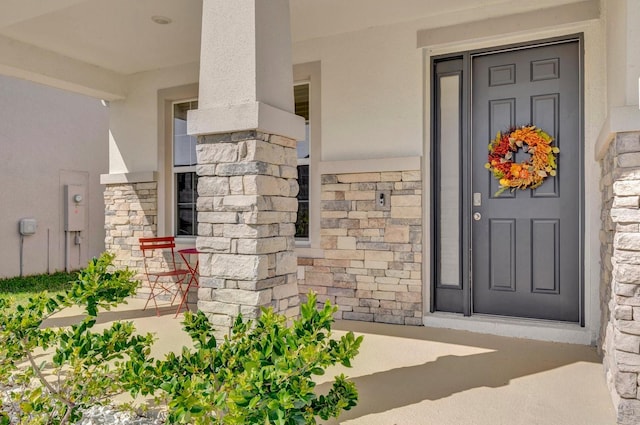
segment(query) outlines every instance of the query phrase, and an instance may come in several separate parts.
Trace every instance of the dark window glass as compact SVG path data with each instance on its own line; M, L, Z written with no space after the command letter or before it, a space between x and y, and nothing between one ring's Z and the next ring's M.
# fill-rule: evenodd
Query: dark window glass
M294 85L295 114L305 118L306 129L305 140L298 141L297 145L298 167L298 178L299 190L297 198L298 200L298 212L296 224L296 238L305 239L309 239L309 174L310 152L310 146L309 93L309 83L305 84Z
M309 165L298 165L298 182L299 186L298 201L298 212L296 226L296 237L308 238L309 234Z
M195 236L197 233L196 211L197 191L197 175L193 172L176 173L176 198L177 202L176 219L176 236Z

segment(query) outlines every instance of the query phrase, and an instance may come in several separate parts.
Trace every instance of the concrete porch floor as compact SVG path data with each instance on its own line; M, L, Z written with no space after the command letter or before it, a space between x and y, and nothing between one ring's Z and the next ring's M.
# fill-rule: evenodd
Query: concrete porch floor
M603 367L594 347L501 337L454 330L341 321L334 326L336 336L348 330L365 336L359 355L355 358L351 369L335 367L319 380L319 392L327 392L332 376L343 372L356 382L360 395L360 401L357 407L327 424L366 425L599 425L615 425L615 414L605 382ZM181 315L174 319L176 306L162 305L160 317L156 317L153 307L142 312L144 300L134 299L113 311L101 313L98 322L103 325L116 320L133 320L139 332L153 332L158 338L152 354L158 358L170 350L179 351L183 345L190 345L190 340L181 329ZM50 319L46 324L50 326L65 326L82 318L80 310L66 310L64 314Z

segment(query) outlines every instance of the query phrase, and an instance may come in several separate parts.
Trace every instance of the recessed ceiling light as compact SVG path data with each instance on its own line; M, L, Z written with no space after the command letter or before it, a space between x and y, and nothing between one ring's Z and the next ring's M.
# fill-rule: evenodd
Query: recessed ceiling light
M151 19L154 22L158 24L163 25L169 24L173 21L169 18L164 16L152 16Z

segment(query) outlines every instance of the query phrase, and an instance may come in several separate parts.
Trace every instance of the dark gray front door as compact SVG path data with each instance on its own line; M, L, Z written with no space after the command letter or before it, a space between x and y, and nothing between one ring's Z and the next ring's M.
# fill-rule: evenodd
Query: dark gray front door
M475 200L480 199L482 204L472 206L472 213L477 213L472 221L472 310L478 313L568 321L580 321L581 241L581 174L582 154L580 90L580 53L578 40L498 53L472 56L472 192ZM557 176L547 178L542 186L534 190L520 190L494 195L499 188L498 181L483 167L487 160L487 147L498 131L532 123L552 136L560 149ZM528 154L519 152L515 160L520 161Z

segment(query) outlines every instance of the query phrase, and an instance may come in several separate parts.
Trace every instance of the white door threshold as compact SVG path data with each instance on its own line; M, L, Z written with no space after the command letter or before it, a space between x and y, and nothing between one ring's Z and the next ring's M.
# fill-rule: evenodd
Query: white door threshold
M423 321L424 326L438 328L445 328L510 337L586 345L595 345L596 341L595 332L585 327L572 323L510 317L483 315L477 314L469 317L465 317L459 314L451 313L437 312L424 316Z

